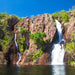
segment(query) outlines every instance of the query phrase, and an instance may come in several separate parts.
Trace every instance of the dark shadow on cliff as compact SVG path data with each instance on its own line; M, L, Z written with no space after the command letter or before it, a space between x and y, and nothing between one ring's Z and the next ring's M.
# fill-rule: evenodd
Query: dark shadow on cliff
M9 27L9 30L12 31L14 30L14 25L16 25L19 21L19 19L14 15L12 15L10 19L9 17L7 20L7 23Z
M44 53L46 53L50 54L53 48L53 45L58 42L59 37L56 29L56 32L53 38L52 42L49 40L45 42L42 43L44 44L40 46L44 47Z
M5 59L7 60L7 64L15 64L17 60L17 55L15 54L17 54L16 50L17 52L15 45L13 41L12 41L9 48L8 49L5 53L4 56L5 54Z
M52 41L53 44L58 42L59 38L57 30L56 31L56 32Z
M4 32L1 28L0 30L0 38L1 40L4 36Z

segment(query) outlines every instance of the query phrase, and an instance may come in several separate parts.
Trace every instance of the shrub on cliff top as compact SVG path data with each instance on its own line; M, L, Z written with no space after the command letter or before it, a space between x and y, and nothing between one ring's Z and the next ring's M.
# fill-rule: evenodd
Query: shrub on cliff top
M64 13L63 13L62 17L62 21L66 22L69 21L70 16L68 14Z
M57 19L58 18L65 22L69 21L70 16L66 13L67 12L63 10L63 11L56 13L58 12L53 13L53 15L52 15L54 19Z
M6 12L4 13L0 13L0 19L2 19L6 17L7 15L8 17L8 13Z

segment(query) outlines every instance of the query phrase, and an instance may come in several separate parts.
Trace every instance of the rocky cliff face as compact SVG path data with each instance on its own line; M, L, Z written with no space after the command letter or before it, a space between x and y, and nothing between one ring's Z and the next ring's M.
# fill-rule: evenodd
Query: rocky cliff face
M56 29L54 20L52 15L48 14L44 14L42 15L38 15L33 18L26 17L22 19L17 18L19 17L13 16L8 16L8 18L2 19L0 19L0 55L1 53L0 58L1 58L0 63L3 64L9 63L14 64L16 64L17 60L17 51L14 41L14 34L17 34L17 41L19 48L20 54L21 52L22 57L21 62L20 60L19 64L24 65L43 65L50 64L51 58L51 50L53 49L51 49L53 45L53 41L54 42L56 41L58 37L56 37ZM75 18L74 13L70 12L66 13L69 14L70 18L68 22L63 22L62 19L56 18L62 23L63 27L63 31L64 37L66 41L66 43L64 44L71 42L71 38L70 37L72 33L75 33ZM33 34L37 32L42 33L44 32L46 35L46 37L43 37L42 42L44 43L40 44L40 47L38 47L37 43L33 40L35 39L30 38L30 34ZM64 60L67 64L68 62L68 57L69 57L74 60L75 56L73 52L73 57L71 53L67 52L66 51ZM41 38L41 35L40 36Z
M46 61L44 64L49 60L50 60L49 56L50 58L50 52L51 48L50 50L51 46L50 43L51 43L55 34L56 30L55 26L53 24L53 20L52 15L48 14L43 14L45 15L39 15L33 18L29 18L27 17L22 20L24 21L20 21L22 22L16 24L14 28L17 35L17 41L19 45L20 47L20 43L18 41L20 41L21 37L22 39L23 37L20 32L21 28L26 29L27 32L25 34L26 37L24 37L25 39L26 48L24 48L28 50L25 52L24 51L22 62L21 60L21 64L27 64L25 63L34 64L36 63L39 64L41 60L41 63L43 63L43 61ZM30 57L32 57L35 52L35 54L39 53L38 47L37 46L32 39L29 38L29 33L33 34L34 33L36 32L41 32L39 33L44 32L45 32L46 36L44 39L44 40L48 40L51 39L49 43L48 41L45 46L46 46L45 51L44 53L48 53L46 54L47 56L45 60L44 59L43 55L40 59L40 56L36 61L35 63L33 58L32 60ZM18 48L21 50L21 47Z
M64 23L64 31L65 45L65 50L67 50L65 54L65 57L64 58L65 62L70 64L71 61L75 61L75 52L74 54L75 48L75 37L74 39L75 35L75 13L74 15L75 11L71 12L73 11L67 13L70 15L70 18L68 22ZM73 36L72 37L72 35L73 35ZM73 43L73 44L72 45L72 43ZM69 62L68 63L68 61L69 61Z

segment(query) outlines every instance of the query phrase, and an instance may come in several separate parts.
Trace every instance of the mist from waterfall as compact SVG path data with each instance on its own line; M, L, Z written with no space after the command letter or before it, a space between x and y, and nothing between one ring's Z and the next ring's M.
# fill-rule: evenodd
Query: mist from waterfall
M63 43L61 44L59 44L63 41L64 42L62 31L62 26L58 20L55 20L56 24L57 31L59 38L57 44L54 44L54 46L52 52L52 57L51 55L52 60L51 65L63 65L64 64L63 59L64 61L64 56L65 52L63 47Z
M15 35L14 40L17 50L17 56L18 60L16 64L18 65L18 64L21 60L21 55L19 51L18 46L16 39L17 36L15 32Z

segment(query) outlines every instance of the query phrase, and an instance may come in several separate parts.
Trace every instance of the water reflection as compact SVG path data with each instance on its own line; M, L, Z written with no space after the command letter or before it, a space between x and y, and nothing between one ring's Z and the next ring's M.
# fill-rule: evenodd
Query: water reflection
M17 64L17 75L20 75L21 67L21 66Z
M75 67L72 67L67 65L63 65L57 66L53 65L39 66L21 66L19 67L15 65L16 66L7 66L3 65L5 66L1 65L0 66L0 75L75 75Z
M52 65L52 75L66 75L65 72L65 65Z

